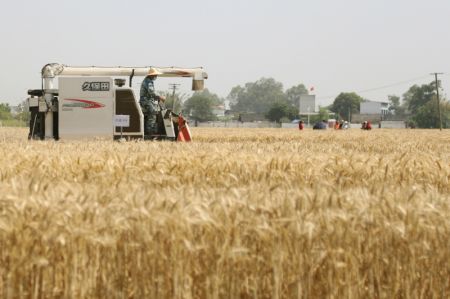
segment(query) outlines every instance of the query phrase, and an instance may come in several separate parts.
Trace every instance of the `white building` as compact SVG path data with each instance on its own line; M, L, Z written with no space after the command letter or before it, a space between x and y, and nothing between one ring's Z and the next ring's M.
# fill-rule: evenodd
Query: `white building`
M215 116L220 117L224 117L225 115L226 108L225 110L225 105L219 105L214 107L213 106L212 112Z
M360 114L368 114L387 115L389 111L388 109L388 105L390 105L386 102L366 101L365 101L361 103L360 104Z

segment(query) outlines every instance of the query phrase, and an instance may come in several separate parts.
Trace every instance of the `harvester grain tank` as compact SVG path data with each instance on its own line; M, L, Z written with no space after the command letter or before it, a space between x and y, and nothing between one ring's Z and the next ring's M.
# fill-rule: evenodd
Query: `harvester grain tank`
M132 86L134 76L146 76L151 67L76 67L53 63L45 65L42 69L42 89L28 90L28 104L31 115L29 139L81 139L90 138L165 139L187 141L191 139L188 125L184 118L169 109L162 109L157 119L159 124L157 135L144 136L144 116ZM206 72L201 68L153 67L161 73L160 77L187 77L192 78L192 90L202 90L204 86L204 80L208 77ZM126 120L126 124L122 126L117 125L118 120ZM124 85L128 78L128 86Z

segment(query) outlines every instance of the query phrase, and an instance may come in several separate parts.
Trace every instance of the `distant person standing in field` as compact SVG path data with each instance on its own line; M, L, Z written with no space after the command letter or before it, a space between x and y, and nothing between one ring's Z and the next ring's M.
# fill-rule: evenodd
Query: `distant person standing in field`
M298 126L299 130L303 130L304 128L304 123L301 119L298 124Z
M334 127L336 130L341 129L342 125L342 119L340 122L338 121L337 120Z

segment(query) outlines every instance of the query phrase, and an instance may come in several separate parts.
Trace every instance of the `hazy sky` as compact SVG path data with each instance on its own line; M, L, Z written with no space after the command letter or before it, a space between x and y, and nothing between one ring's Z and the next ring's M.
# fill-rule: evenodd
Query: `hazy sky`
M27 88L40 88L40 70L46 63L57 62L69 65L136 66L203 66L210 75L205 86L222 97L227 96L232 87L255 81L263 77L272 77L283 83L285 89L300 83L314 87L320 104L329 104L341 91L355 91L367 99L382 101L390 94L402 95L410 85L428 83L433 79L429 72L446 72L441 78L444 93L450 93L450 0L317 0L313 1L295 0L234 0L220 1L212 0L110 1L79 0L75 1L55 0L3 0L0 12L0 101L16 104L25 99ZM165 78L157 81L157 90L166 90L173 80ZM186 79L181 87L183 92L188 92L191 82ZM395 85L369 92L359 92L387 85Z

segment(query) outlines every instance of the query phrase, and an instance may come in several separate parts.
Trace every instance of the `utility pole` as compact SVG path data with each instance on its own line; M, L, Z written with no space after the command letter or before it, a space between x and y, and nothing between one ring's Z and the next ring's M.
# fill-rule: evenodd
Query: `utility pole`
M430 74L435 76L435 81L437 97L438 111L439 122L440 126L440 130L442 131L442 123L440 107L439 89L438 79L438 75L442 75L444 73L432 73Z
M310 106L308 106L307 109L308 112L307 115L308 129L310 126Z
M175 93L178 88L180 84L179 84L171 83L173 84L169 84L169 85L172 90L172 102L173 100L172 107L172 111L176 110L175 109Z

